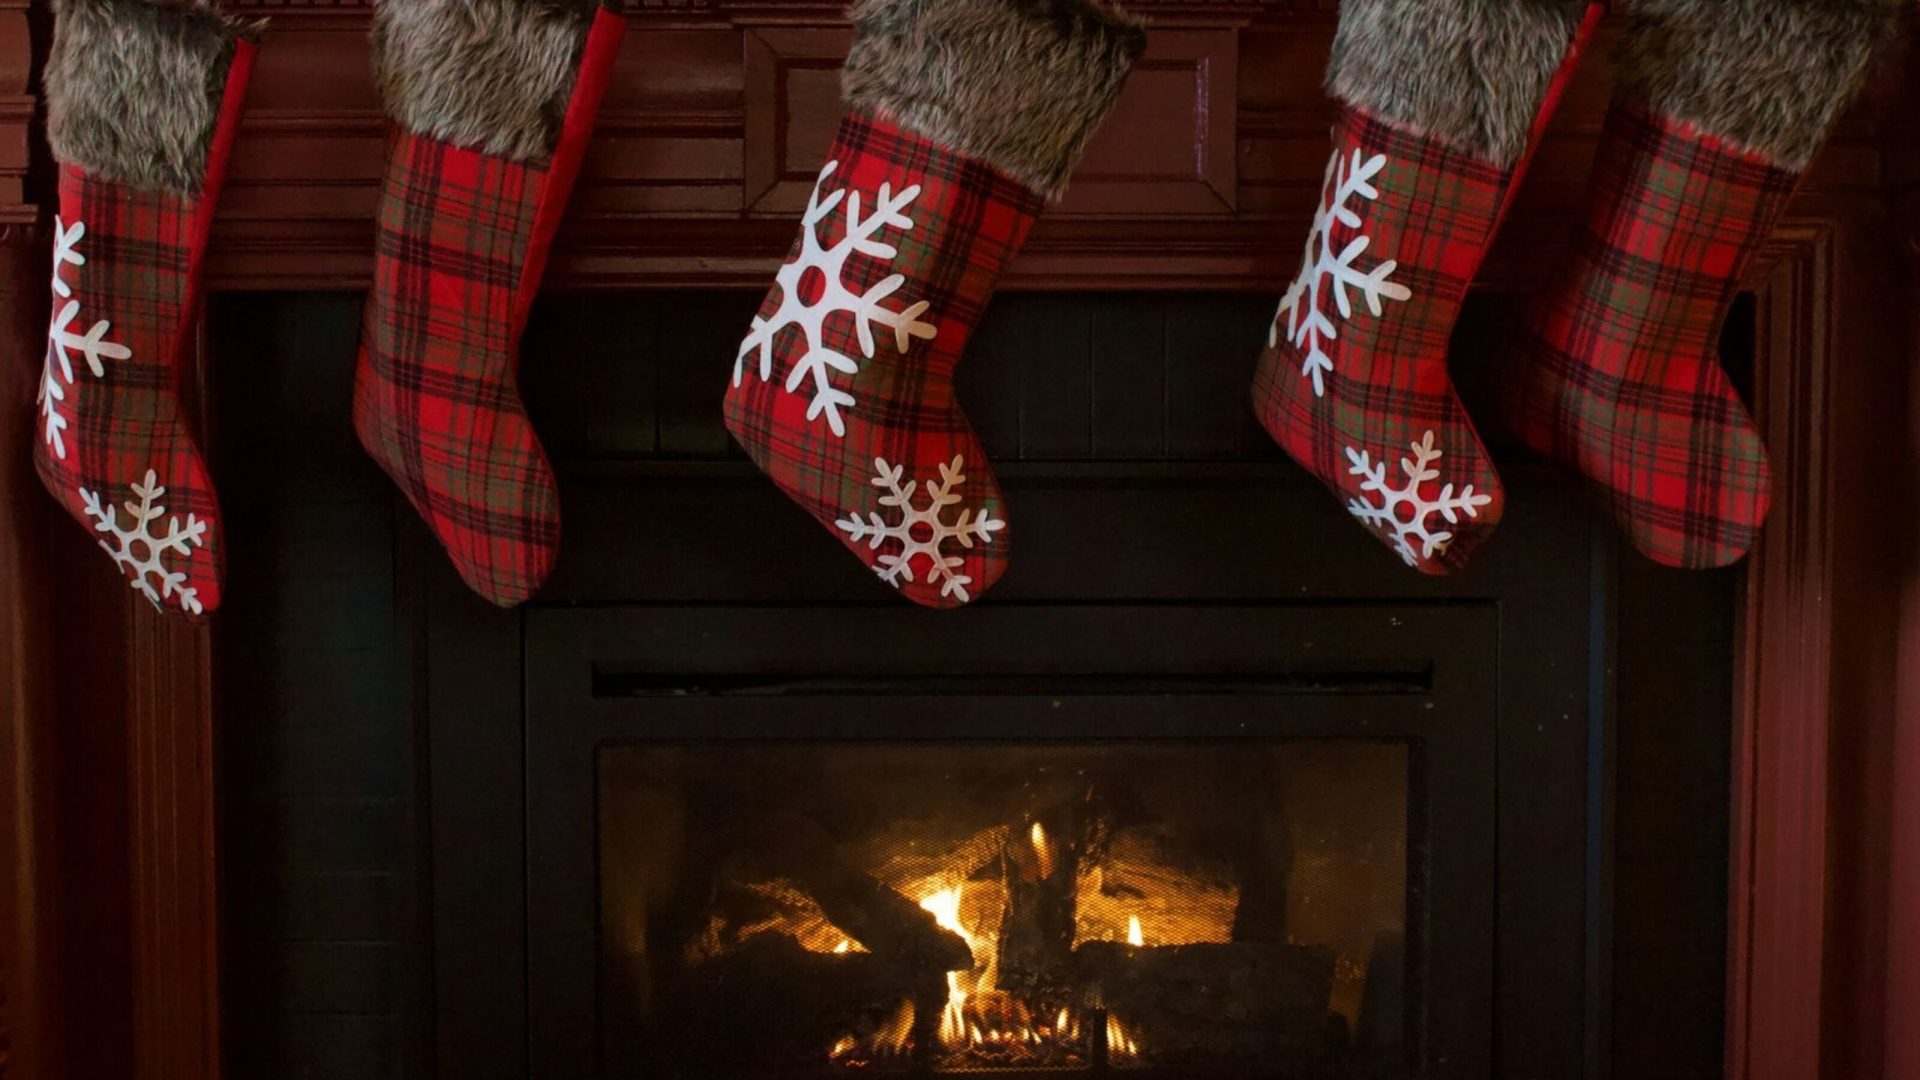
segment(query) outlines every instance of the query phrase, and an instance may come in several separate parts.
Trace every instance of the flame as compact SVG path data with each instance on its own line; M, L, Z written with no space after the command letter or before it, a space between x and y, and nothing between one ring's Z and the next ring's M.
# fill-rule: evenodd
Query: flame
M938 926L959 936L978 959L973 969L946 973L949 993L937 1027L937 1048L945 1057L940 1068L1005 1067L1085 1062L1089 1048L1083 1040L1097 1036L1102 1022L1096 1015L1089 1025L1067 1005L1058 1008L1049 1028L1044 1014L1033 1015L1034 1003L997 988L997 943L991 921L978 933L962 921L967 884L946 877L923 884L919 906L930 914ZM863 1068L912 1054L916 1016L912 1002L904 1001L868 1035L844 1035L834 1043L828 1059L841 1069ZM1133 1063L1141 1057L1138 1040L1121 1021L1109 1015L1104 1020L1108 1061ZM1050 840L1037 822L1030 830L1035 852L1045 861L1051 858ZM1138 916L1129 918L1129 940L1137 946L1144 941ZM858 946L844 937L834 952L847 952Z
M852 1034L845 1034L835 1042L830 1052L830 1061L850 1067L865 1067L875 1062L905 1057L911 1049L915 1010L912 1001L903 1000L879 1027L863 1040Z
M896 1055L902 1055L906 1053L911 1043L912 1030L915 1018L915 1010L911 1001L902 1001L897 1009L876 1035L876 1042L884 1049Z
M1031 826L1030 839L1038 861L1040 879L1046 879L1052 877L1054 869L1054 862L1051 845L1044 827L1037 819Z
M1130 915L1128 920L1127 943L1131 946L1145 946L1144 937L1141 923L1137 915Z
M938 925L968 939L968 933L959 918L960 904L962 897L962 885L953 888L940 890L920 900L920 906L934 916Z
M934 916L938 925L960 936L971 950L975 944L974 938L962 924L959 917L963 886L937 891L921 900L920 906ZM969 993L960 985L960 972L948 972L946 977L949 987L949 1000L943 1014L938 1035L944 1045L958 1045L966 1041L966 1023L964 1009ZM974 1041L978 1041L976 1028Z

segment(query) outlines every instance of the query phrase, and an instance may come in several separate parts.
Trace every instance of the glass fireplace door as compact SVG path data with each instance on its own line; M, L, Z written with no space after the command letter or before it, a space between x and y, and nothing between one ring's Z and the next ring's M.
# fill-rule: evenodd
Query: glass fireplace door
M528 793L531 1056L559 1075L657 1078L997 1075L1213 1078L1479 1076L1489 1061L1493 948L1492 615L1481 608L1441 607L980 609L931 620L917 612L654 609L532 613L530 627Z

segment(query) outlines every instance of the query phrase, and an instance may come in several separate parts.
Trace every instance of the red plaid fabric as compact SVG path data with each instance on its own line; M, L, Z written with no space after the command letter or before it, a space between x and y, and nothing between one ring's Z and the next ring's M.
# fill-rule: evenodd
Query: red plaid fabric
M392 142L377 222L373 288L366 309L352 417L361 442L434 531L469 587L505 607L522 602L544 583L558 556L561 511L553 471L518 395L518 345L544 260L586 142L622 22L603 11L591 31L564 130L550 163L514 162L411 133L397 133Z
M1430 574L1446 573L1458 565L1456 538L1468 530L1490 531L1502 515L1503 499L1499 479L1445 369L1449 338L1463 300L1494 233L1513 173L1460 154L1349 106L1341 112L1319 212L1305 251L1300 275L1283 300L1256 372L1253 394L1256 413L1275 441L1347 503L1348 510L1411 566Z
M469 586L498 605L513 605L532 595L550 572L559 548L560 510L554 475L519 398L513 313L545 171L404 132L393 143L377 224L374 285L367 304L352 416L361 442L432 528Z
M945 608L968 602L995 582L1005 570L1008 545L1001 492L971 425L953 400L952 373L1002 270L1019 250L1044 203L1033 191L976 161L871 117L852 115L843 123L805 215L802 233L741 347L725 404L726 425L762 470L880 576L918 604Z
M251 69L253 46L241 41L230 63L202 190L193 196L141 191L97 178L72 165L61 166L52 281L52 319L38 396L39 432L34 454L39 477L56 500L98 540L135 589L164 611L197 619L219 608L225 559L216 493L180 402L191 372L193 321L197 315L200 275L215 206Z
M1663 565L1694 568L1720 566L1739 559L1753 544L1769 506L1769 471L1761 436L1715 356L1719 331L1741 276L1785 209L1798 177L1672 120L1653 117L1635 106L1615 104L1604 127L1589 195L1589 211L1569 258L1532 306L1505 385L1508 419L1528 445L1586 475L1639 549Z

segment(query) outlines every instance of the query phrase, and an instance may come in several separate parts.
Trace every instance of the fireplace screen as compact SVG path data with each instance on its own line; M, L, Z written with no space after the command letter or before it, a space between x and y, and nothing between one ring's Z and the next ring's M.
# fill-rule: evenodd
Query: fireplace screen
M626 744L604 747L599 756L602 1026L609 1057L656 1077L1143 1071L1196 1076L1367 1075L1400 1071L1406 1061L1409 891L1419 889L1408 843L1416 754L1407 740L1293 739L1231 742Z

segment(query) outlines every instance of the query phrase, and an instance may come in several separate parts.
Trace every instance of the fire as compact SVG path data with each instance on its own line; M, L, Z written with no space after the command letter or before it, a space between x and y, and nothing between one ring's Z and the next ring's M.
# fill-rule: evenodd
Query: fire
M1128 923L1127 942L1130 946L1141 947L1145 944L1141 922L1137 915L1130 915Z
M1139 1053L1138 1045L1123 1023L1116 1017L1108 1015L1106 1029L1107 1044L1110 1057L1129 1059L1137 1057Z
M1043 879L1052 877L1054 869L1054 862L1051 845L1045 827L1037 820L1031 825L1030 840L1035 852L1039 869L1039 876Z
M912 1030L915 1012L911 1002L902 1001L892 1014L863 1043L852 1035L846 1035L837 1040L830 1052L830 1060L851 1067L861 1067L876 1059L898 1058L906 1055L912 1044Z
M833 949L834 954L846 954L851 950L852 944L850 940L843 938Z
M993 922L968 924L983 899L991 906L993 892L974 890L950 877L931 880L908 892L941 928L959 936L977 958L973 969L947 973L948 996L938 1022L935 1049L947 1068L1044 1066L1087 1062L1091 1048L1088 1041L1104 1033L1109 1061L1136 1061L1139 1053L1137 1039L1117 1020L1095 1012L1085 1020L1069 1006L1056 1006L1051 1014L1038 1011L1032 1003L998 987L998 930ZM842 1068L860 1068L882 1061L903 1059L912 1052L916 1015L912 1001L900 1001L894 1012L865 1035L844 1035L833 1044L828 1058ZM1044 828L1035 823L1030 832L1036 855L1049 859L1051 849Z
M976 949L976 941L960 921L960 911L963 886L956 885L952 888L937 891L921 900L920 906L933 915L939 926L960 936L970 949ZM964 1009L969 992L960 985L961 972L948 972L949 1000L943 1014L940 1029L940 1038L943 1044L952 1045L962 1042L968 1034ZM992 989L989 985L975 989ZM973 1030L977 1042L978 1028Z

